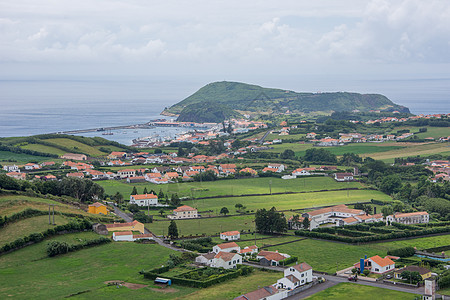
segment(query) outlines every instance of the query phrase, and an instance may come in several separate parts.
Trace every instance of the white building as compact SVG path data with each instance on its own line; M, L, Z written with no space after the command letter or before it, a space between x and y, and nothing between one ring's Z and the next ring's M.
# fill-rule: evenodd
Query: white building
M303 218L310 218L310 229L318 228L320 224L324 224L329 223L339 224L339 221L346 218L353 217L366 214L363 210L353 209L348 208L346 205L342 204L343 205L338 205L324 208L301 214Z
M20 170L18 166L14 165L4 165L3 168L5 171L10 172L20 172Z
M392 215L386 217L386 222L389 223L395 222L398 223L407 224L411 224L428 223L429 221L429 215L427 212L423 211L422 212L404 213L396 213Z
M29 170L40 169L40 165L32 163L28 163L24 165L25 170Z
M292 173L293 176L309 176L312 174L309 172L310 171L302 168L301 168L294 170Z
M136 175L136 170L130 169L121 169L123 170L119 170L117 173L118 176L123 179L126 178L130 177L134 177L136 176L135 173Z
M196 257L195 262L198 263L206 265L208 265L208 266L212 264L215 256L216 256L216 253L212 252L208 253L202 254Z
M238 240L240 239L240 232L238 231L230 231L226 232L220 233L220 239L227 241Z
M156 195L152 194L139 194L137 195L132 195L131 194L129 203L131 204L135 204L139 206L157 206L158 204L158 198Z
M242 258L239 254L235 253L225 252L218 252L215 256L211 265L209 266L216 268L220 268L229 269L236 268L237 264L242 264Z
M335 180L340 182L347 181L352 181L354 178L352 173L335 173Z
M255 254L259 253L258 252L258 247L255 245L251 245L253 246L247 246L240 250L240 254L245 256Z
M300 263L287 268L284 271L284 277L278 280L274 286L278 289L283 289L292 290L300 286L304 285L313 281L312 267L306 263Z
M212 251L217 254L217 253L222 252L230 252L235 251L238 253L239 253L241 249L240 248L235 242L230 242L228 243L219 244L215 246L214 246Z
M381 258L381 257L377 255L372 257L371 257L364 260L364 269L368 269L371 273L383 274L384 273L395 269L395 262L392 261L389 257ZM355 265L353 266L358 270L360 270L360 263L353 264Z
M178 207L179 208L173 210L173 213L174 214L166 216L170 219L185 219L196 218L198 217L198 213L197 209L191 207L186 205L185 205Z
M151 234L144 234L132 235L134 234L130 231L123 231L121 232L113 232L113 240L116 241L128 241L132 242L138 240L151 240L153 239L153 235Z
M269 163L268 168L278 169L277 170L276 172L280 173L284 171L285 170L285 166L282 164L270 164Z

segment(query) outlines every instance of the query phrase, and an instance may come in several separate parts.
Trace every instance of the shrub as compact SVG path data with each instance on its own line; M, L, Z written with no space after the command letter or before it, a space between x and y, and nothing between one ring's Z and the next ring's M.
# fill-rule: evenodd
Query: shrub
M388 251L387 254L390 255L402 257L409 257L414 255L415 253L415 249L412 247L403 247L405 248L400 248Z

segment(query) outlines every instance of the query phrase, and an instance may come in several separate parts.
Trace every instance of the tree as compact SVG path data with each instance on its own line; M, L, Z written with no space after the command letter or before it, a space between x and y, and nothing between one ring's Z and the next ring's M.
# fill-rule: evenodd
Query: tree
M136 187L134 186L132 190L131 195L137 195L138 193Z
M240 203L239 203L235 204L236 211L237 210L239 210L244 206Z
M117 192L116 193L113 197L112 197L115 202L120 205L122 203L123 199L123 195L121 193Z
M287 231L287 222L284 214L280 213L276 211L275 207L273 207L269 210L263 209L258 209L255 215L255 219L256 229L258 232L265 233L273 234L275 232L283 232Z
M155 154L159 154L163 153L162 149L158 148L155 148L154 152Z
M290 149L288 149L284 150L280 155L280 158L283 159L295 159L295 153L294 151Z
M162 217L163 216L165 211L163 211L165 210L161 208L159 211L159 213Z
M382 214L385 219L388 216L393 214L393 210L392 206L383 206L381 209Z
M368 269L364 269L363 272L364 275L367 276L371 273L370 272Z
M148 194L148 192L147 187L144 187L143 195L144 194Z
M170 224L168 228L168 235L171 239L178 238L178 231L177 226L174 220L171 220Z
M159 193L158 194L158 199L163 199L164 198L164 194L162 190L160 189Z
M304 229L309 229L310 225L310 223L309 218L305 217L302 222L302 225Z
M307 149L305 153L304 160L312 162L313 162L336 163L337 161L336 155L333 154L328 150L320 148L313 148L311 149Z
M131 213L135 213L140 211L140 209L138 205L136 204L130 204L128 205L128 209Z
M178 151L177 155L178 157L182 157L186 155L186 153L182 147L180 146L178 147Z
M220 214L227 215L229 212L228 208L226 207L222 207L220 211Z
M171 204L174 206L179 206L181 204L181 200L180 200L178 195L176 194L178 193L176 193L172 195L171 200Z
M353 153L344 153L340 160L340 163L343 165L349 166L354 164L356 163L360 163L362 162L362 158L357 154Z
M388 175L383 178L381 183L380 186L381 191L385 192L387 194L391 194L399 192L401 188L402 184L400 177L397 175Z

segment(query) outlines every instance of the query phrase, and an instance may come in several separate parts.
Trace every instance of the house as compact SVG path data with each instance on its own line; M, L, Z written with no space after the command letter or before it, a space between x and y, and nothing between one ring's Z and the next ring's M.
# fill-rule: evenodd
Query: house
M20 170L18 166L14 165L5 165L3 166L3 170L4 170L8 172L20 172Z
M236 169L236 164L220 164L218 168L221 171L225 169Z
M282 253L277 252L279 251L272 252L274 251L260 251L257 255L256 257L259 261L261 265L270 266L278 266L280 262L281 261L285 259L290 257L290 255Z
M239 240L240 238L240 232L238 231L230 231L226 232L220 233L220 239L228 241L235 240Z
M351 173L335 173L335 180L340 182L347 181L351 181L355 178L353 178L353 174Z
M165 178L169 180L177 179L179 176L180 175L176 172L168 172L164 175L164 179Z
M158 198L156 195L152 194L139 194L135 195L130 195L130 199L129 203L131 204L135 204L139 206L157 206L158 204Z
M254 254L258 253L258 247L255 245L251 245L253 246L246 246L245 248L241 249L239 253L240 253L240 254L245 256Z
M166 178L153 178L148 181L155 184L165 184L169 183L169 180Z
M323 138L325 139L321 139L317 146L327 147L334 146L338 146L339 144L339 140L330 138Z
M131 177L135 177L136 175L135 176L136 171L133 169L121 169L123 170L119 170L117 173L118 176L123 179L126 178Z
M311 174L309 170L305 168L299 168L295 170L292 173L293 176L310 176Z
M208 265L208 266L212 264L214 258L216 254L217 253L211 252L209 253L202 254L196 257L195 262L201 264Z
M55 162L53 161L48 161L46 162L42 162L40 166L43 167L47 167L54 166L55 164Z
M247 167L247 168L242 169L238 172L242 174L242 173L246 174L244 173L248 173L252 175L252 176L256 176L257 175L257 171L251 168Z
M222 252L219 252L215 255L211 265L210 266L214 268L220 268L229 269L236 268L238 264L242 264L242 257L237 253L226 252L220 251Z
M141 223L135 220L134 221L127 223L119 223L109 224L105 224L108 231L112 232L117 231L138 231L142 233L144 233L144 224Z
M360 215L357 215L350 217L342 219L337 220L336 222L336 226L340 226L351 225L361 223L369 223L383 221L383 215L381 214L369 215L371 214L364 214Z
M287 268L284 271L284 277L278 280L274 285L277 289L281 289L292 290L300 286L304 285L313 281L312 267L308 263L302 262L304 263L297 264Z
M41 176L41 180L42 179L46 181L57 180L56 176L55 176L51 174L45 176Z
M279 173L284 171L285 170L285 166L282 164L269 164L268 167L269 168L277 169L276 173L277 172Z
M227 243L224 243L214 246L212 251L217 254L217 253L222 252L229 252L236 251L236 253L239 253L241 249L240 248L235 242L231 242Z
M108 159L113 160L125 158L127 157L127 153L125 152L120 152L114 151L110 153L107 157Z
M362 273L364 269L368 269L371 273L382 274L395 269L395 262L394 262L387 256L384 258L379 257L381 256L376 255L374 256L369 258L363 259L359 262L355 264L354 265L354 269L355 268L361 273ZM361 270L361 264L364 263L363 270Z
M196 218L198 217L198 213L197 209L191 207L186 205L185 205L178 207L179 208L173 210L173 213L174 214L166 216L170 219L183 219Z
M99 214L106 215L108 214L108 210L106 206L101 203L97 202L94 203L88 206L88 212L94 214Z
M27 170L34 170L39 169L41 168L39 164L32 163L28 163L24 165L24 169Z
M412 265L408 266L407 266L394 271L394 278L399 279L401 279L401 273L405 271L413 272L417 272L421 275L422 279L423 280L424 280L431 277L431 271L428 269L423 267Z
M263 299L268 300L277 300L285 298L285 296L280 294L276 287L272 286L266 286L264 287L259 289L240 296L233 299L236 300L259 300Z
M425 211L420 211L422 212L402 213L396 213L392 215L387 216L386 219L386 223L390 223L394 222L404 224L413 224L428 223L429 221L429 214Z
M299 215L298 221L294 221L294 217L292 215L288 220L288 228L292 230L298 230L303 228L303 223L305 218L300 216ZM312 219L309 219L310 223L310 227L311 227L311 223ZM310 228L305 228L308 229ZM317 225L318 227L318 224ZM314 227L315 229L315 226Z
M63 159L74 160L80 160L82 161L87 160L87 156L83 154L66 153L60 157Z
M340 205L332 206L304 213L302 215L303 218L310 218L310 229L318 228L320 224L333 223L338 224L339 220L347 218L365 214L364 210L352 209L348 208L344 203Z
M121 232L113 232L113 236L112 236L114 241L128 241L132 242L138 240L149 240L153 239L153 235L151 234L145 234L133 235L132 231L123 231Z
M316 133L312 132L311 133L307 133L306 138L311 139L315 139L317 135Z
M113 236L112 237L114 241L132 241L132 237L133 235L131 231L123 231L121 232L113 232Z
M337 167L335 166L322 166L318 169L324 171L332 171L337 170Z
M26 179L26 175L25 173L15 172L8 172L10 173L6 173L6 176L19 180L24 180Z
M103 172L97 170L93 170L89 169L84 172L92 177L92 179L95 180L106 178L106 174Z
M67 172L66 177L79 178L84 178L84 174L80 172L76 172L72 173L68 173Z
M169 167L153 167L155 168L151 169L151 172L154 173L158 173L162 174L167 172L171 170Z
M269 172L274 172L274 173L278 171L278 169L274 168L267 167L263 168L262 172L264 173Z

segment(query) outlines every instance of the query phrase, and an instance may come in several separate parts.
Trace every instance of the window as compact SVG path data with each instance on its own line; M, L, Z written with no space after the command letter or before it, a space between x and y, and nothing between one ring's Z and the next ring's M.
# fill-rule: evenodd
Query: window
M231 262L229 262L229 265L231 265Z
M304 273L303 274L302 272L301 277L304 277Z
M378 268L374 268L376 269L374 270L378 272L380 270Z

